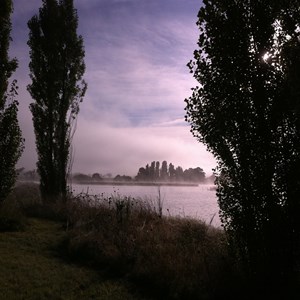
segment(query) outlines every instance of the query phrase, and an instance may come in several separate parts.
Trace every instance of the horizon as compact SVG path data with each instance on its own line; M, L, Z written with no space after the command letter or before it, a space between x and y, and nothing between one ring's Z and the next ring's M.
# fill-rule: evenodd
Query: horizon
M80 174L85 175L91 176L98 173L103 179L113 179L117 176L129 176L134 179L137 175L140 168L144 168L147 165L151 166L149 165L151 164L147 163L145 165L138 167L137 166L137 170L135 174L130 174L123 172L116 173L108 172L103 173L97 172L84 172L79 170L75 172L71 171L67 176L72 175L72 176ZM18 171L19 175L24 174L30 172L36 172L37 175L37 168L27 169L23 167L21 167L16 170ZM185 168L179 165L174 164L174 165L175 169L178 167L182 167L183 171L190 169L194 169L200 167L202 170L201 166L191 166L187 168ZM212 173L207 174L203 169L204 175L205 173L205 178L209 178L214 174ZM169 163L174 163L170 162L167 162L169 167Z

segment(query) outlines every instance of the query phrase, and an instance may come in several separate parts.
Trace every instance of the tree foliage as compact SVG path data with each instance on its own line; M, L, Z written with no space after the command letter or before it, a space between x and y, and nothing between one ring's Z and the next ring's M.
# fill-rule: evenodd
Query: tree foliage
M204 5L199 11L197 24L200 31L198 43L199 48L194 52L194 59L188 65L199 85L192 89L192 96L186 100L186 119L190 123L193 135L201 142L205 143L217 159L218 188L217 192L221 219L225 229L238 249L250 273L255 276L260 273L260 278L275 278L279 281L289 281L299 276L300 250L300 120L300 31L300 1L243 0L204 0Z
M44 0L38 15L33 16L28 23L30 31L28 44L30 48L30 76L32 83L27 87L35 102L29 106L32 113L36 139L36 145L38 156L38 171L40 175L40 185L42 196L52 201L65 196L67 175L71 160L70 153L71 140L74 132L76 117L79 111L79 105L85 94L87 86L82 78L85 71L83 40L77 33L78 19L77 13L73 5L73 0Z
M0 203L6 198L14 184L16 179L16 171L15 167L18 160L21 155L23 148L23 141L17 118L18 104L17 100L15 99L18 87L16 81L9 83L10 78L17 67L17 59L9 59L9 52L11 25L10 16L13 9L12 1L8 0L0 0L0 81Z
M169 182L167 181L175 182L179 182L183 181L190 182L200 183L204 182L205 178L205 174L202 168L199 167L195 168L190 168L184 171L180 166L175 169L174 165L171 163L168 165L167 161L163 161L159 169L160 162L153 161L150 166L150 168L148 163L144 169L144 167L140 167L135 180L142 181L150 181L155 182L153 181Z

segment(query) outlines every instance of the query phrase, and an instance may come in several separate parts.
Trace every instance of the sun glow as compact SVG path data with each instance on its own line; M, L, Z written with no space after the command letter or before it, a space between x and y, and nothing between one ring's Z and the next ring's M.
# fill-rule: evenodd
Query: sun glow
M268 52L266 52L262 57L262 58L266 63L268 60L271 56L272 55Z

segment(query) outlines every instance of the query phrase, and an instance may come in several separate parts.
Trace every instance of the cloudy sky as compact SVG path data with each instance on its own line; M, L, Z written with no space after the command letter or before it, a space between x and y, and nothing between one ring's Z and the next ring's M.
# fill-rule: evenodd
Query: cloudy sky
M88 83L88 90L80 109L76 133L73 140L74 156L73 172L127 174L132 176L136 175L138 168L152 161L167 161L185 168L201 166L208 175L212 173L211 169L215 167L215 162L211 154L191 134L189 125L184 122L184 101L191 93L191 88L197 84L193 79L186 65L191 58L197 42L198 32L195 24L197 13L201 5L201 0L73 0L78 11L79 21L78 33L84 37L86 70L85 79ZM14 77L18 79L20 90L18 99L20 103L19 116L20 123L26 142L26 148L18 166L33 169L37 160L31 114L28 107L32 100L25 87L29 84L28 67L29 57L27 21L36 13L41 5L42 0L14 0L13 28L10 55L18 57L19 67Z

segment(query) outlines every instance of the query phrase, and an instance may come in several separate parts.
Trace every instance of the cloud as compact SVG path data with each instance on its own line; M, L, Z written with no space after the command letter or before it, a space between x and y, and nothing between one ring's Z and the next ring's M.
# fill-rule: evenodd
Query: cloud
M178 118L180 119L170 120L172 121L167 121L155 124L152 124L153 127L178 127L178 126L182 127L186 127L187 125L187 123L186 123L184 118Z
M196 39L195 27L192 31L186 23L170 19L158 20L153 24L149 24L149 20L138 24L129 24L129 29L109 28L108 24L98 23L94 26L98 43L93 43L89 38L85 39L88 45L86 49L87 80L90 84L82 111L84 115L87 107L87 112L112 111L120 110L133 125L139 124L143 125L153 122L157 123L157 118L167 121L184 116L184 99L190 95L190 88L196 84L188 71L186 64L191 57Z

